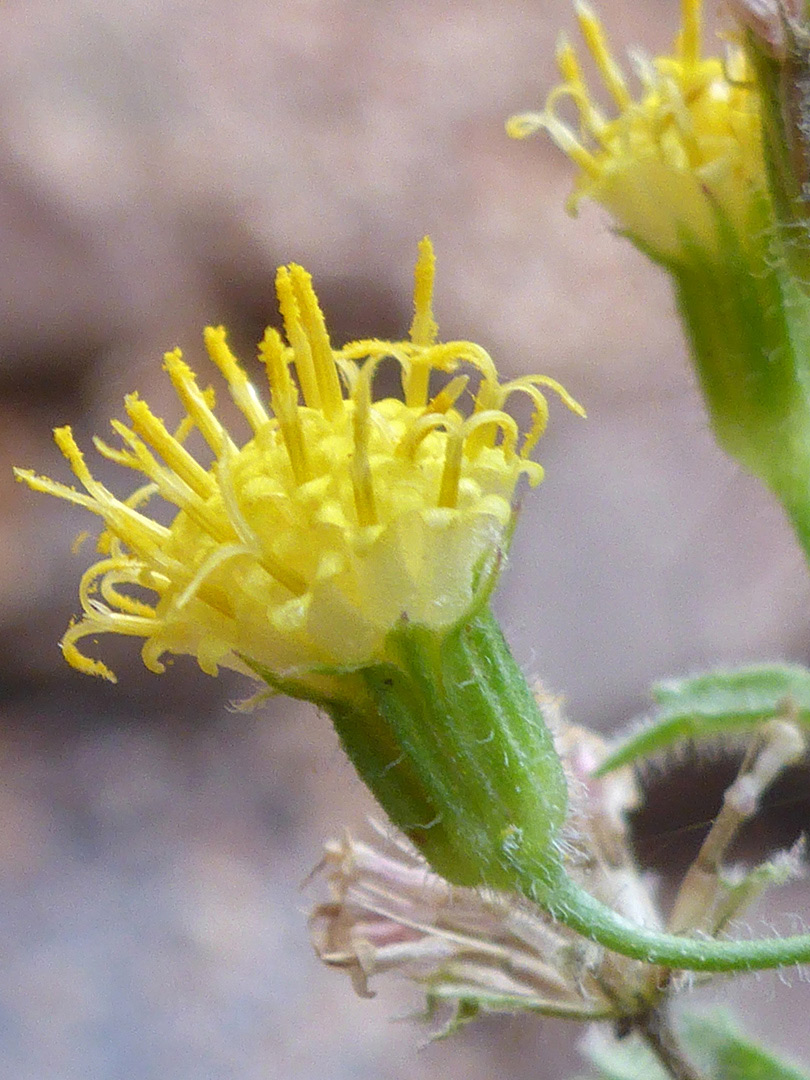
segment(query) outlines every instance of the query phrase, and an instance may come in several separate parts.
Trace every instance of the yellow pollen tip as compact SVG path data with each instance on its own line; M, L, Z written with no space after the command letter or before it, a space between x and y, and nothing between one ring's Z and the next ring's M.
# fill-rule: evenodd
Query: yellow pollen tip
M438 327L433 315L432 306L435 271L435 256L431 240L426 236L420 242L418 248L418 258L414 273L414 315L410 331L410 338L414 345L427 347L435 343L438 332Z
M558 38L555 51L555 57L559 71L565 82L581 83L581 73L575 52L566 34L561 34Z
M290 264L289 271L296 298L302 325L308 341L317 383L321 406L327 419L333 420L343 409L343 399L340 383L323 314L313 287L311 275L301 266Z
M291 268L281 266L276 273L276 291L287 338L294 354L295 369L306 405L311 408L320 408L321 404L319 383L312 355L309 338L302 323L301 314L292 277Z

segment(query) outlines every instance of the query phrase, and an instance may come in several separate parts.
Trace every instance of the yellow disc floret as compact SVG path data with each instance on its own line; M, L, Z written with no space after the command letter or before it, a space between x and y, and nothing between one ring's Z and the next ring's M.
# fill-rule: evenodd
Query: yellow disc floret
M65 658L81 671L114 680L106 665L79 652L81 638L109 632L144 638L142 657L148 669L162 673L164 654L191 654L208 674L223 665L245 672L255 665L281 679L293 679L315 669L360 667L382 659L387 633L403 619L438 630L451 627L471 611L492 580L509 539L515 486L522 474L537 484L543 469L528 457L545 426L548 408L540 387L551 387L576 413L583 411L554 380L536 375L501 383L486 351L469 342L437 343L431 305L434 258L429 240L422 241L416 270L415 312L409 341L364 340L333 350L309 275L298 265L280 268L275 282L287 340L270 328L258 348L271 390L269 410L229 348L223 327L206 329L205 345L250 429L241 446L215 413L212 391L202 390L178 349L165 355L165 368L187 415L173 434L136 393L124 399L129 425L112 421L122 448L94 440L101 454L144 475L146 483L121 500L93 477L68 427L56 429L55 440L82 486L83 492L21 469L16 476L31 487L79 504L104 519L98 546L103 558L85 573L79 590L84 617L69 627L62 641ZM399 364L403 397L374 398L374 382L380 363L388 358ZM524 432L503 408L516 391L529 396L534 413ZM144 512L145 503L156 494L177 509L170 525L159 524ZM210 461L204 465L183 445L193 428L202 436Z
M507 124L508 134L521 139L543 128L580 169L568 208L574 213L581 198L589 197L608 209L622 230L649 253L665 262L679 259L690 243L713 255L720 245L719 219L743 233L750 224L752 200L765 190L765 174L760 142L760 105L753 75L741 49L731 48L726 59L701 57L701 0L681 0L682 26L671 56L635 59L641 90L635 98L609 49L601 23L585 3L577 3L577 18L587 47L618 113L610 118L594 103L573 48L563 37L558 44L557 59L563 82L552 91L543 112L514 115ZM577 131L558 115L558 107L570 99L580 116Z

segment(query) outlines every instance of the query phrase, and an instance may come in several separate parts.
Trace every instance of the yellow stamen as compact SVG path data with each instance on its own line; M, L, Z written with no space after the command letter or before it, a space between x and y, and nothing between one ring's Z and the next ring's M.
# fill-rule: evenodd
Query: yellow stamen
M506 132L508 137L520 140L525 139L545 128L546 118L545 114L534 111L511 115L506 122Z
M464 442L479 431L485 429L502 430L504 435L503 454L507 458L514 456L518 433L517 424L511 416L495 410L488 410L473 415L455 430L448 439L444 467L442 474L438 503L440 507L454 508L457 503L462 467Z
M468 385L470 380L468 375L454 377L439 393L433 397L426 407L426 414L443 414L453 407Z
M206 327L204 334L204 341L210 358L217 366L227 382L233 398L237 406L246 418L254 432L258 432L269 422L269 418L261 402L255 389L238 363L227 344L225 327Z
M291 273L289 267L279 267L276 277L276 291L287 337L294 352L296 373L300 384L305 403L308 407L316 409L321 407L321 398L319 384L312 355L310 343L303 325Z
M548 418L548 404L544 394L539 390L538 386L544 386L556 392L571 411L585 419L586 413L583 407L556 380L543 376L524 376L503 385L498 396L497 407L502 410L512 393L521 392L529 396L534 405L531 425L525 436L521 451L521 457L527 458L545 430Z
M259 356L266 366L271 395L271 405L278 421L287 451L295 480L298 485L305 483L311 477L307 459L306 443L297 402L297 395L284 354L284 345L276 329L268 328L259 347Z
M696 66L700 60L701 54L702 30L702 0L681 0L682 24L682 29L678 39L678 43L681 57L685 65L692 67Z
M568 126L556 116L554 110L559 100L571 97L579 103L575 90L566 84L555 89L549 96L545 112L540 126L544 127L556 145L585 173L594 178L602 177L602 169L597 157L586 149L578 140ZM590 112L590 105L586 105L586 109Z
M84 612L89 615L96 615L98 607L97 602L93 598L93 594L99 590L97 583L101 578L100 591L103 598L110 606L128 614L155 618L155 608L121 592L114 588L116 584L133 584L132 579L133 561L120 558L110 558L95 564L86 571L80 582L79 597ZM146 569L145 563L141 568Z
M225 430L213 413L206 394L198 388L194 373L182 359L182 353L179 348L164 354L164 368L169 375L178 397L206 441L216 456L220 456L226 443L230 441Z
M311 275L299 265L291 264L289 270L297 301L302 325L308 339L319 392L320 405L327 419L332 421L342 412L344 403L339 379L323 314L313 289Z
M589 133L597 139L601 137L608 126L607 121L591 100L575 51L565 35L560 35L557 45L556 58L557 64L564 81L565 86L576 101L579 108L583 125Z
M447 444L444 468L442 473L437 506L451 508L456 506L461 475L464 439L460 428L452 435Z
M589 5L582 0L576 0L576 14L586 43L598 67L607 89L620 109L625 109L631 104L632 100L621 70L613 58L607 43L602 25Z
M213 478L181 444L177 438L170 435L163 422L154 416L146 402L140 399L136 393L125 396L125 408L135 431L162 456L168 468L184 480L186 484L202 498L207 499L214 493L216 486Z
M64 658L68 664L83 674L100 677L114 684L117 683L117 677L102 661L89 658L80 652L74 643L93 632L86 619L79 624L72 620L60 644Z
M141 471L155 483L162 497L187 513L192 520L218 543L224 543L234 538L231 530L185 482L182 478L172 471L161 466L140 439L121 422L113 420L112 425L117 434L129 445L138 460Z
M54 435L55 441L76 475L88 492L89 498L83 497L77 492L42 478L35 478L35 482L30 485L50 492L86 508L103 517L109 526L120 532L125 532L129 544L137 550L152 552L161 545L169 535L169 530L129 507L116 498L92 477L81 452L73 437L70 427L55 428ZM29 480L22 471L18 471L18 478Z
M396 455L407 460L413 460L421 443L434 431L454 432L460 425L460 421L451 415L440 414L425 414L418 418L408 430L396 447Z
M423 237L418 246L418 257L414 273L414 315L410 330L410 338L413 344L420 347L428 347L435 343L438 331L438 327L434 317L432 307L435 272L435 254L429 237Z
M250 556L250 550L243 545L237 544L228 544L217 548L212 551L187 584L172 600L172 605L175 614L182 612L193 600L202 598L205 584L215 571L224 564L236 558ZM224 614L231 614L230 609L219 609Z

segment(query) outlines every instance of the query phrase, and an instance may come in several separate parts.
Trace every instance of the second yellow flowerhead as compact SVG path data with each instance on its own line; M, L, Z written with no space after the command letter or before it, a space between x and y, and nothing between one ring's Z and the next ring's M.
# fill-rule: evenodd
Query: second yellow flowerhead
M761 147L760 106L752 71L741 48L730 45L725 57L702 55L702 0L681 0L682 24L671 55L655 57L634 56L640 92L632 93L625 75L611 53L601 23L584 1L576 4L578 23L588 50L614 106L611 114L600 109L590 93L574 47L562 36L556 53L562 81L551 93L543 111L512 116L507 125L508 134L521 139L543 128L579 169L569 206L573 213L584 197L604 205L622 231L650 256L670 266L695 255L715 257L722 248L724 230L732 228L739 238L759 227L759 203L767 188ZM578 126L567 123L559 111L569 101L578 115Z

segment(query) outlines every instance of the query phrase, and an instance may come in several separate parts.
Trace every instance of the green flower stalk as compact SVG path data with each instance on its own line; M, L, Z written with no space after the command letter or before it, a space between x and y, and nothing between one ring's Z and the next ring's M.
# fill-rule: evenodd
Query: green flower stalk
M141 475L141 487L120 499L93 476L68 427L56 429L56 439L83 491L19 469L16 476L32 488L80 505L103 520L98 561L85 572L80 587L83 617L69 627L61 643L67 660L81 671L115 681L107 665L79 649L84 640L107 632L140 638L145 666L161 674L167 656L189 654L211 676L222 666L256 677L270 691L314 702L330 715L347 754L390 818L451 884L519 892L570 928L626 956L669 967L709 971L775 966L810 959L810 936L752 942L719 942L662 933L633 923L587 893L567 870L567 778L544 717L487 605L514 528L514 492L522 475L537 484L543 471L530 457L548 419L543 387L555 391L575 413L584 411L556 382L540 375L502 382L489 354L471 342L438 343L432 311L433 252L424 240L416 270L414 318L409 341L364 340L333 349L309 275L296 265L279 270L276 287L287 340L270 328L259 348L269 381L269 409L230 350L223 327L205 331L206 347L245 420L248 435L241 439L216 416L212 391L201 389L177 350L166 354L164 365L186 414L173 434L136 394L125 399L129 425L113 420L120 447L95 440L102 455ZM399 364L403 396L379 398L373 393L377 367L388 358ZM534 412L523 431L505 408L514 393L528 395ZM167 526L146 512L155 495L175 509ZM201 459L186 449L185 439L195 428L209 452Z
M744 44L731 44L725 58L703 56L700 0L682 0L682 25L671 55L637 60L640 91L635 97L609 49L601 23L584 3L576 6L582 34L616 108L613 117L601 112L590 95L573 48L563 38L557 53L563 81L551 94L544 111L512 117L507 131L518 139L543 128L578 168L570 210L587 197L607 208L621 232L670 275L714 432L723 448L764 481L781 500L810 558L810 301L808 292L810 244L804 222L808 160L801 132L807 130L801 87L807 84L805 29L775 13L769 39L749 31ZM560 104L570 101L579 115L578 131L559 116ZM750 5L759 15L765 5Z

